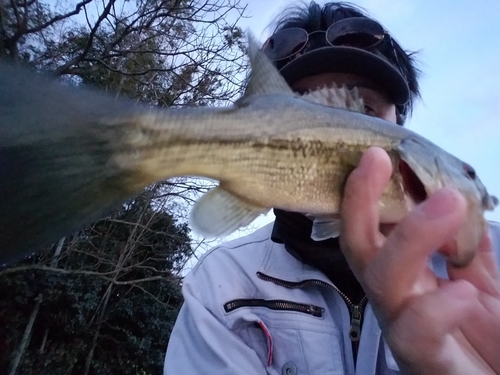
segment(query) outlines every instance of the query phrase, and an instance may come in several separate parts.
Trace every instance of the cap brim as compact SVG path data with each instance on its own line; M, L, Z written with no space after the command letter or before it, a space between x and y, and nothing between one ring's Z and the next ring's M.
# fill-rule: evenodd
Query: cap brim
M295 59L283 67L280 72L285 79L291 86L303 78L324 73L334 72L355 74L369 79L375 83L378 87L389 95L394 104L401 105L407 103L410 95L408 86L405 80L398 70L382 58L371 53L357 48L341 46L330 46L313 50Z

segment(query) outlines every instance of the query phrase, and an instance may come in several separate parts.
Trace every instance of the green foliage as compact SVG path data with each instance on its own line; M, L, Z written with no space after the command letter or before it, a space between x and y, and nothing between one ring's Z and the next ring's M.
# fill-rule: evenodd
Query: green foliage
M14 353L17 347L34 306L36 297L40 294L43 298L21 368L23 373L52 374L82 374L90 352L94 346L92 358L92 373L113 373L134 374L140 371L150 374L161 373L168 338L182 301L178 271L191 253L189 230L185 224L180 224L169 214L137 199L120 212L75 235L66 242L66 248L58 260L58 267L47 269L28 269L3 275L0 279L0 287L3 291L0 301L0 327L1 346L5 353ZM24 262L23 265L46 264L51 258L45 253ZM7 368L10 358L3 355L1 367Z

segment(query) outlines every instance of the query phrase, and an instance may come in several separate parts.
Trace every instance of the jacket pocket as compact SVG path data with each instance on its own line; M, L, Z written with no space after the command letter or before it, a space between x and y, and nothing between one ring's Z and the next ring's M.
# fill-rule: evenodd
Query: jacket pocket
M290 301L282 300L249 299L238 299L230 301L224 304L224 309L226 313L228 313L240 308L247 307L260 307L267 308L273 310L277 310L299 312L317 317L322 317L324 309L318 306L313 305L309 304L304 304Z
M292 301L276 300L247 299L245 300L234 300L224 304L225 313L238 315L232 323L239 327L237 332L245 343L254 350L261 361L266 366L268 374L278 374L287 373L299 375L345 375L344 352L342 345L342 337L337 328L324 319L324 311L321 307Z

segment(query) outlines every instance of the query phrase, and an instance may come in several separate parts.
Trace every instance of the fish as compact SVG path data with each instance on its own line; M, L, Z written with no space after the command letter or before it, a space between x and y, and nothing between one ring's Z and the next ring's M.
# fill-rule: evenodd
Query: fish
M249 36L248 49L250 73L244 94L229 107L158 108L94 90L69 86L38 73L4 62L0 66L0 262L4 264L21 259L103 217L152 183L178 176L195 176L219 181L219 185L202 196L191 209L190 222L194 232L206 237L224 236L250 223L273 208L302 213L314 220L312 237L318 239L338 235L339 212L346 178L357 165L364 151L373 146L382 147L390 156L393 167L391 179L378 203L381 223L397 223L417 205L438 189L446 186L459 190L467 200L467 221L456 236L457 252L449 261L456 266L464 266L473 258L483 233L489 227L483 213L496 207L499 199L489 194L472 167L411 130L393 123L361 113L362 101L357 92L337 88L341 108L317 103L294 92L261 50L257 42Z

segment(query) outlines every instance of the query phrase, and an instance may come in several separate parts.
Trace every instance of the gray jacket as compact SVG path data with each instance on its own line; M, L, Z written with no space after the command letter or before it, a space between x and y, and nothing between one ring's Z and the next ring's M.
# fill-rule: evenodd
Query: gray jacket
M389 349L382 338L379 326L369 304L364 308L361 335L355 368L349 331L353 325L347 305L329 279L317 270L298 261L285 250L283 245L270 241L272 223L252 234L215 248L205 254L184 280L183 291L185 301L173 330L166 354L164 374L217 375L234 374L257 375L269 374L278 375L338 375L343 374L382 375L399 374L398 368ZM490 223L498 263L500 264L500 223ZM442 278L446 275L445 264L442 258L436 254L431 260L432 269Z

